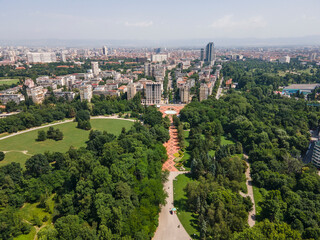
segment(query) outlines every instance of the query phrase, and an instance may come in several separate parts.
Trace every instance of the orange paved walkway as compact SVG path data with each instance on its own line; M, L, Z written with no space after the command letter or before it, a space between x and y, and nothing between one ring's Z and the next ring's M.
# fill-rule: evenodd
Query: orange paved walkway
M173 165L175 165L174 158L175 160L174 154L178 152L179 150L178 141L177 130L175 126L171 125L169 129L170 138L168 142L164 143L165 148L166 146L168 156L168 160L163 164L162 170L174 171L178 171L178 169ZM181 105L183 106L171 106L167 105L169 106L161 106L160 109L164 117L168 115L164 112L168 110L173 110L177 112L177 114L179 114L181 109L185 106ZM172 123L172 118L170 114L168 116Z

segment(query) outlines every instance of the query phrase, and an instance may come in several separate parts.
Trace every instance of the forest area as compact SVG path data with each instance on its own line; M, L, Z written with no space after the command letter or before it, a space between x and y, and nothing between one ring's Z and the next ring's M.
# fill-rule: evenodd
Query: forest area
M188 184L185 190L188 206L196 217L200 239L320 239L319 213L320 201L320 178L315 167L310 164L303 164L302 159L308 148L310 137L310 130L315 130L319 126L320 111L319 107L307 106L307 101L300 99L283 97L272 92L280 87L290 82L298 83L299 75L296 80L289 75L269 77L268 73L281 68L285 69L289 67L264 62L257 60L251 60L244 62L229 62L223 68L223 74L239 84L236 90L229 90L227 94L218 100L211 98L201 102L194 101L186 106L181 112L180 119L182 123L188 122L191 127L189 136L191 155L191 173L194 180ZM252 206L250 199L242 198L239 193L240 186L245 168L244 160L234 154L246 152L249 157L254 188L258 189L262 195L261 201L257 203L261 211L256 217L257 222L253 228L249 228L247 223L248 213ZM229 146L221 146L219 140L221 135L227 136L237 144ZM319 69L314 75L302 81L312 81L320 73ZM211 157L209 153L211 149L215 149L215 157ZM247 72L252 68L257 69L257 65L260 69L253 72Z

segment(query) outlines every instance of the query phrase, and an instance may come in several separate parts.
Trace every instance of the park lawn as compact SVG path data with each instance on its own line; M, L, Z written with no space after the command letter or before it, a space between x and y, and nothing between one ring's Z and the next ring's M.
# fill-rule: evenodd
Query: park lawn
M51 215L48 211L47 213L44 208L42 208L38 207L39 203L40 202L35 202L37 203L25 203L24 207L19 210L19 213L22 218L30 222L32 222L34 216L38 216L41 221L46 216L48 216L48 221L42 224L47 224L52 222L52 213ZM53 198L55 195L56 194L52 194L48 199L47 201L50 208L51 212L53 212L54 205L54 201Z
M259 220L259 217L262 209L260 205L260 204L263 200L263 196L261 192L261 189L253 185L253 191L254 199L256 207L256 212L257 220Z
M10 85L15 84L19 82L19 79L0 79L0 85Z
M195 233L197 237L198 240L199 234L199 233L196 227L196 225L197 219L193 216L192 212L188 211L187 202L187 197L184 190L188 183L194 181L190 177L185 174L181 174L177 176L177 178L173 181L174 193L174 205L177 209L177 214L180 221L183 226L191 238Z
M13 152L7 153L4 160L0 162L0 167L11 162L16 162L20 163L23 167L26 160L32 155L48 151L53 152L66 152L71 146L79 148L80 147L84 147L89 135L90 131L86 131L81 129L76 128L77 123L73 122L65 123L53 126L55 129L58 128L62 131L64 135L64 139L60 141L56 141L49 139L42 142L36 142L37 135L39 130L43 130L47 131L49 127L44 128L28 132L5 139L0 140L0 151L15 151ZM119 135L123 127L130 129L134 122L124 120L110 119L94 119L90 121L93 129L95 130L106 131L113 134ZM26 155L21 152L16 151L28 151Z
M30 232L28 233L30 234L22 234L17 237L14 238L14 240L33 240L35 236L36 232L36 229L33 227L32 227Z

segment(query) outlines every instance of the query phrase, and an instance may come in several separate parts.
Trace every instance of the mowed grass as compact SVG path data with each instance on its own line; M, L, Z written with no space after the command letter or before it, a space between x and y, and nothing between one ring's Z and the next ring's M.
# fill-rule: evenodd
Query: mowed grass
M6 153L4 160L0 162L0 167L11 162L19 162L23 168L26 160L32 155L48 151L53 152L66 152L71 146L79 148L79 147L86 146L85 142L88 140L89 132L91 132L76 128L77 123L73 122L69 122L67 123L61 124L53 126L55 129L58 128L62 131L64 135L64 139L60 141L56 141L49 139L42 142L37 142L36 140L39 130L47 131L50 128L48 127L37 130L14 136L6 139L0 140L0 151L13 151ZM90 121L91 123L92 129L96 130L105 131L112 134L119 135L124 126L128 131L133 124L133 122L124 120L110 119L94 119ZM28 151L27 155L18 151Z
M8 85L15 84L19 82L19 79L0 79L0 85Z
M14 238L14 240L33 240L36 233L36 229L33 227L32 227L30 232L28 233L30 234L23 235L25 234L19 235L20 236Z
M194 238L194 234L196 235L196 239L200 238L199 237L199 233L196 227L197 225L197 219L193 216L192 212L188 211L187 202L187 198L186 194L184 190L188 183L194 181L188 175L184 174L181 174L177 176L177 178L173 181L174 193L174 205L177 209L177 214L180 221L183 226L189 235L190 237Z

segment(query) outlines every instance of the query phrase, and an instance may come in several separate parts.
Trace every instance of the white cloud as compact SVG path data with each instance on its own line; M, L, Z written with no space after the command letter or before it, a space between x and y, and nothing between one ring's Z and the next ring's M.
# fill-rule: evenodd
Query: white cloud
M249 18L245 19L241 18L236 18L231 14L227 15L226 15L219 19L213 22L210 26L211 27L217 29L236 29L234 28L241 29L249 29L256 28L265 27L267 24L263 17L261 16L256 16Z
M149 21L135 22L128 22L128 21L124 23L125 26L130 27L149 27L153 25L153 21Z

